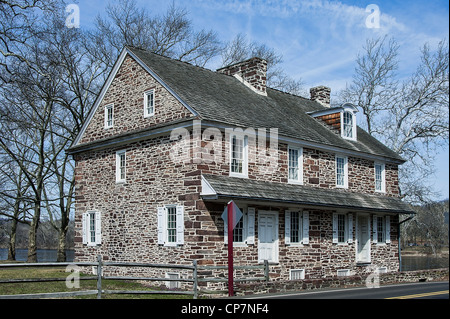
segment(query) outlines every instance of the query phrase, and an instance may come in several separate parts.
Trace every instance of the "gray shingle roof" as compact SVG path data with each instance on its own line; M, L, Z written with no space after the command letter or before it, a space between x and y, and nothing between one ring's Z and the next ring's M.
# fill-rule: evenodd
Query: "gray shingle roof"
M308 99L268 88L266 97L255 93L233 77L225 75L165 57L146 51L134 48L128 48L146 65L154 72L186 103L198 113L201 119L210 121L219 122L234 126L258 128L278 128L280 136L295 138L305 141L384 157L403 162L402 158L360 128L358 128L358 141L345 140L306 113L323 109L322 105Z
M318 207L349 209L393 213L405 213L409 214L414 213L408 204L402 201L398 198L357 193L340 190L317 188L308 186L268 182L239 178L226 176L208 175L202 175L214 190L219 198L236 199L259 200L270 202L274 202L295 204Z

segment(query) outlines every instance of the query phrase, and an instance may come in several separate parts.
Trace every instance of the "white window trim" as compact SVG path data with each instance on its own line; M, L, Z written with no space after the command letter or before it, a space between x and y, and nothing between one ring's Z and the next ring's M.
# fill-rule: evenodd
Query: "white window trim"
M238 205L238 206L243 214L243 241L239 242L233 241L233 247L247 247L255 244L255 219L256 217L255 208L249 207L246 205ZM227 223L228 222L224 221L224 244L228 246L228 230Z
M309 211L293 210L289 211L285 211L285 245L293 247L302 247L309 244ZM291 242L291 213L299 213L299 242Z
M248 178L248 136L246 135L237 134L233 133L235 134L230 134L230 138L229 157L230 158L229 163L229 176L232 177L237 177ZM242 173L232 172L233 149L233 137L236 137L236 139L242 139L243 141L243 158L242 169Z
M374 162L374 170L375 192L381 193L385 193L386 191L386 185L385 168L385 164L383 163L378 162ZM376 167L377 165L381 166L381 190L377 190L376 185Z
M165 205L165 206L157 208L157 237L158 245L169 247L176 247L184 244L184 206L174 205ZM167 208L176 208L176 242L168 242L167 215Z
M104 127L105 129L109 129L114 127L114 104L109 104L105 106L104 111ZM111 109L112 115L112 121L111 125L108 125L108 110Z
M344 109L344 110L340 112L341 128L341 137L348 140L356 141L357 139L357 130L356 119L356 115L354 111L348 109ZM344 113L346 113L347 112L351 114L352 114L352 137L349 137L345 136L344 131Z
M152 90L146 91L144 94L144 118L146 118L153 117L155 114L155 92L152 88ZM147 107L148 101L148 97L150 94L153 95L153 111L152 113L148 113L148 109Z
M97 211L88 211L82 214L82 236L83 244L89 246L97 246L101 244L101 213ZM95 241L92 241L90 232L91 226L91 220L90 215L91 215L94 214L94 221Z
M376 214L374 216L373 214L372 227L372 243L377 244L377 246L383 246L391 243L390 232L390 215L386 215ZM384 241L379 243L378 239L378 217L381 217L384 224Z
M304 280L305 278L305 269L291 269L289 273L289 280ZM295 272L301 273L300 274L300 278L296 279L292 278L294 277L293 274Z
M333 213L332 220L333 225L332 226L333 231L332 238L332 243L334 244L341 245L345 245L352 244L353 242L353 213ZM343 214L344 218L345 227L344 232L344 242L339 242L338 229L338 216Z
M348 187L348 157L343 155L337 154L336 153L335 160L335 169L336 187L339 188L343 188L347 189ZM338 185L337 170L338 157L339 158L343 158L344 160L344 185Z
M116 152L116 183L126 183L126 170L127 164L126 166L127 161L126 156L126 150L121 150ZM122 154L125 155L125 178L122 178L121 173L121 160L120 158Z
M298 184L303 185L303 148L301 147L297 147L290 145L288 145L288 173L287 171L288 177L288 183L294 184ZM298 152L298 178L297 180L289 178L289 170L290 156L290 152L291 148L293 150L297 150Z

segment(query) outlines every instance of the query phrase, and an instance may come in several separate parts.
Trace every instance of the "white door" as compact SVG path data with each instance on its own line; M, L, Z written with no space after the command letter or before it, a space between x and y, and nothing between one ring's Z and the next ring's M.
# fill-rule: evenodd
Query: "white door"
M357 222L357 229L358 227L357 234L357 262L370 262L370 222L369 215L358 215Z
M278 262L278 213L274 212L270 212L260 211L258 215L258 261L262 262L267 259L270 262Z

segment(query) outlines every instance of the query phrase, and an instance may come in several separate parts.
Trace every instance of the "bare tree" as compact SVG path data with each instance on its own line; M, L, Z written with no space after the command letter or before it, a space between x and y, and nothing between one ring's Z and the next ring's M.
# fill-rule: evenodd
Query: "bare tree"
M211 30L205 30L195 31L192 22L188 19L186 10L172 3L165 14L160 16L152 16L147 9L138 7L135 0L117 0L109 3L106 10L107 19L97 15L96 24L96 30L89 32L92 41L89 47L94 56L105 64L108 69L112 67L118 54L126 45L148 50L152 52L194 64L203 67L209 60L217 55L221 48L220 43L215 32Z
M292 94L301 95L305 95L302 80L295 80L285 74L279 65L283 62L282 55L276 53L275 50L268 47L264 44L260 44L256 42L249 42L244 34L239 33L233 40L227 43L227 44L221 53L222 61L222 66L230 65L254 57L258 57L266 60L268 64L267 79L267 85L272 88L284 91Z
M400 168L400 184L403 196L412 202L421 203L428 201L433 194L427 182L434 171L433 160L441 145L448 144L449 122L449 64L448 43L442 40L433 51L427 43L422 47L422 57L417 69L408 79L401 81L397 73L398 61L398 43L394 40L383 39L368 40L364 49L364 53L358 56L353 82L339 95L343 102L352 102L363 111L366 127L369 133L379 139L409 162Z

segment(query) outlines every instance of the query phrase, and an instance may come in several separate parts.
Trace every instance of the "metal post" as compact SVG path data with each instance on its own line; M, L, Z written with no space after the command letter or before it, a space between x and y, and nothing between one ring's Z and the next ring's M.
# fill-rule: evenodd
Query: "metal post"
M194 270L193 271L193 279L194 281L193 286L193 290L194 294L193 298L196 299L198 298L198 279L197 264L197 260L194 260L193 263Z
M102 264L101 255L98 255L97 258L98 263L97 270L97 288L98 292L97 295L97 299L101 299L102 297Z
M264 274L266 282L270 281L269 280L269 264L268 260L264 260Z
M229 295L230 297L234 295L233 282L234 273L233 264L233 202L229 202L231 203L228 203L228 236L228 287Z

